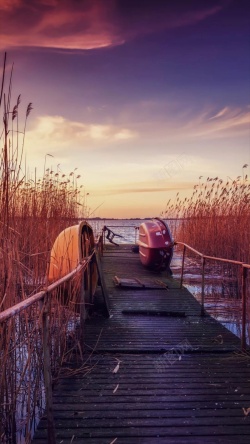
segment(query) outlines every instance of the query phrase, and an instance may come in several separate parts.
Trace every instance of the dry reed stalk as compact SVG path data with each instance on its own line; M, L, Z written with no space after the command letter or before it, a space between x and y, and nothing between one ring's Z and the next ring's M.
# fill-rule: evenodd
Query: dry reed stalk
M28 116L32 108L30 103L26 110L24 124L21 124L21 99L20 95L12 109L11 105L12 73L10 77L6 93L5 90L7 72L5 55L1 85L0 108L3 118L3 127L0 131L1 150L0 155L0 258L0 312L14 305L44 287L49 253L56 236L65 228L76 223L82 209L81 197L74 171L69 177L48 168L41 179L37 178L35 172L35 180L31 180L23 169L24 142ZM1 442L30 443L37 420L42 415L45 405L45 398L43 380L43 361L42 350L41 309L37 303L13 318L0 324L0 432ZM71 333L77 324L79 317L73 302L69 308L65 299L65 293L61 289L61 294L51 295L52 304L49 319L50 326L51 360L54 379L61 365L76 351L79 338ZM74 287L72 283L72 298L77 302L78 282ZM69 352L69 338L71 343Z
M177 219L177 223L175 227L175 239L188 243L205 254L232 259L245 262L250 264L250 186L247 181L247 174L243 179L239 177L233 181L226 183L216 177L215 179L207 178L206 182L195 185L192 196L188 199L180 200L178 194L174 203L168 202L165 212L165 218L173 217Z
M248 166L246 163L242 168L243 175L233 180L223 181L217 177L212 179L208 177L206 181L202 182L200 176L200 182L194 186L192 197L181 200L178 193L174 202L168 201L165 212L163 213L166 218L177 218L173 227L175 240L185 242L204 254L244 262L250 264L250 185L248 182L248 177L245 171ZM221 276L226 279L231 278L234 282L234 290L228 298L228 304L225 303L225 309L229 309L232 305L232 299L241 297L242 279L240 267L230 264L219 265L207 260L206 273L208 277L209 267L212 275L216 274ZM247 300L247 308L249 327L250 330L250 273L248 271L247 287L248 291ZM217 292L217 302L224 299L223 291ZM240 313L240 305L238 310L234 311ZM197 255L196 262L200 263ZM193 255L188 253L190 259ZM213 294L215 301L215 290ZM250 338L250 331L247 336Z

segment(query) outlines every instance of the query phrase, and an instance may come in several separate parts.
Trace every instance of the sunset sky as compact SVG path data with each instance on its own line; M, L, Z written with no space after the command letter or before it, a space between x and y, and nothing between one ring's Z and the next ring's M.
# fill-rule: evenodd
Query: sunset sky
M165 208L166 202L178 192L183 197L188 196L200 177L218 177L231 180L242 174L242 166L250 163L250 2L246 0L35 0L0 0L0 31L1 65L7 51L8 75L13 62L14 68L12 99L14 105L19 93L24 116L28 102L32 102L33 108L28 120L25 148L31 178L36 167L41 176L45 165L66 174L72 171L81 176L78 184L83 184L88 195L88 203L96 217L135 217L158 216Z

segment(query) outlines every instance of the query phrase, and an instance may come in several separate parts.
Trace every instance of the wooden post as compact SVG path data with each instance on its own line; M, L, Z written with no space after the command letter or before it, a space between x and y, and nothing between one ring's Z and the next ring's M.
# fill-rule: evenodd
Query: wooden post
M246 350L246 298L246 286L247 274L248 270L247 269L243 264L242 269L242 326L241 345L241 349L242 351Z
M106 238L105 240L105 234L104 230L102 230L103 242L103 250L105 247Z
M186 246L184 244L183 251L182 261L181 276L180 283L180 287L181 289L183 284L184 268L185 254L186 250Z
M80 342L81 348L84 343L84 328L86 316L85 298L84 277L84 270L85 272L84 268L81 273L81 278L80 297Z
M111 316L110 315L109 302L108 296L108 292L105 281L102 271L101 263L97 249L95 249L95 259L97 267L98 273L99 278L103 296L104 298L106 309L107 317Z
M92 280L93 264L93 259L91 258L88 265L88 284L89 298L92 305L93 303L93 289Z
M205 300L205 259L203 255L202 257L202 278L201 295L201 316L204 316L205 314L204 304Z
M102 257L103 256L104 246L104 234L103 231L100 239L100 248L98 248L98 252L99 250Z
M137 232L138 228L139 227L135 226L135 242L134 242L136 246L137 236Z
M50 351L49 340L50 336L49 331L49 318L50 302L50 298L46 292L45 296L41 302L42 304L42 326L43 344L44 366L44 375L45 393L46 399L47 421L47 434L48 444L56 444L55 430L54 421L53 410L52 387L52 376L51 372Z

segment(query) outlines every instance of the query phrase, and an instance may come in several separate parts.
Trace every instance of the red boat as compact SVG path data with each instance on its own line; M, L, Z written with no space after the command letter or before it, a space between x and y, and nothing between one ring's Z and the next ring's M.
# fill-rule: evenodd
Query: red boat
M171 274L170 265L171 260L173 255L173 251L174 243L171 234L170 230L166 222L158 218L154 218L154 219L144 222L140 225L139 230L139 238L138 242L140 258L141 262L144 266L152 268L156 270L165 270Z

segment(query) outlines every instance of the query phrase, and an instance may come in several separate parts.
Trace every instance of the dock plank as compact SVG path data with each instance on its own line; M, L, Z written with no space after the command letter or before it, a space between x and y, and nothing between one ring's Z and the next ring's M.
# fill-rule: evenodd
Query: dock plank
M102 315L102 294L97 294L97 307L86 322L85 331L85 362L80 369L78 360L66 364L54 389L53 403L57 443L118 444L199 444L244 444L250 440L250 415L244 414L250 406L250 358L239 353L240 340L219 323L208 315L201 317L199 304L186 288L180 289L178 281L141 267L138 256L127 247L120 248L112 247L102 259L102 265L109 297L110 319ZM169 288L131 289L115 286L113 281L114 275L126 279L160 279ZM33 444L45 444L47 427L46 416L41 420L33 440ZM141 311L185 312L185 317L137 314ZM70 370L79 370L74 376L70 376ZM114 372L119 361L119 368Z

